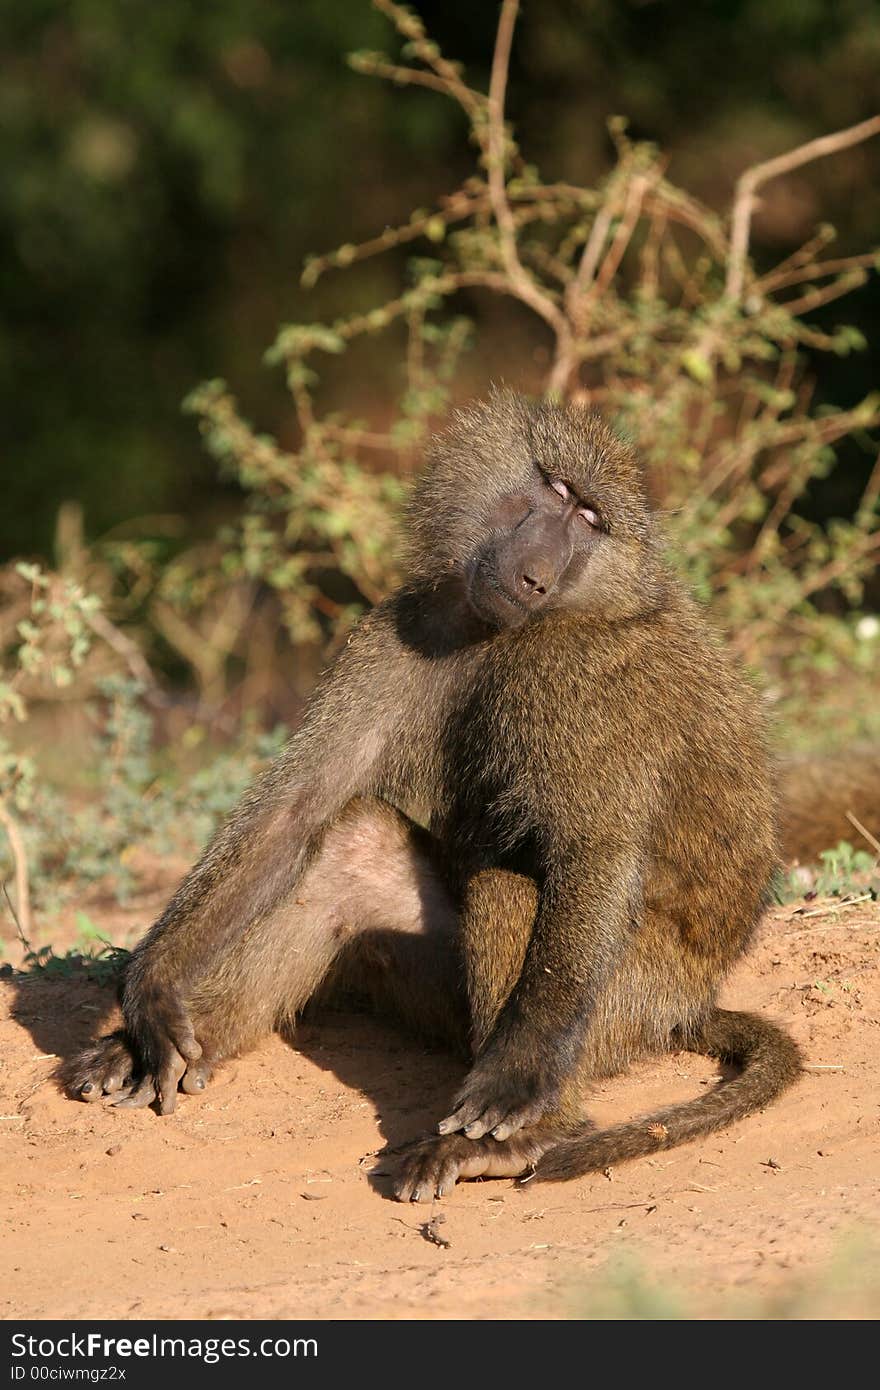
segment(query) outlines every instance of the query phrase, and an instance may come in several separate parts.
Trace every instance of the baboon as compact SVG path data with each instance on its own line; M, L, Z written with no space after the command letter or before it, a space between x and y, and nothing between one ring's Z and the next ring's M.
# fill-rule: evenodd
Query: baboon
M669 568L636 456L597 415L501 392L454 415L413 495L405 582L360 623L315 693L299 732L243 799L130 958L121 991L125 1028L100 1040L66 1067L65 1082L75 1096L173 1112L178 1090L203 1090L218 1063L293 1021L311 999L356 998L462 1050L471 1063L448 1117L403 1156L394 1191L404 1201L443 1195L461 1178L490 1175L557 1180L699 1137L764 1105L795 1081L801 1067L795 1042L766 1019L717 1007L717 991L759 921L778 856L777 814L759 699ZM739 1065L739 1074L695 1100L596 1132L583 1116L589 1085L647 1054L681 1047Z

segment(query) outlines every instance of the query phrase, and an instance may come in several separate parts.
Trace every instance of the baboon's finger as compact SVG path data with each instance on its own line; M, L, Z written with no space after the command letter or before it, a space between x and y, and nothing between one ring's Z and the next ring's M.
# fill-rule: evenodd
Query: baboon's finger
M183 1059L187 1062L196 1062L202 1057L202 1048L196 1038L189 1017L183 1014L170 1032L172 1041Z
M132 1081L130 1061L123 1060L105 1075L103 1083L103 1091L105 1095L115 1094L127 1086L130 1086Z
M114 1108L128 1108L135 1109L148 1107L156 1098L156 1090L154 1082L149 1075L142 1079L134 1090L113 1102Z
M160 1115L169 1115L176 1110L178 1084L185 1073L186 1065L185 1059L176 1052L167 1060L158 1080L158 1087L159 1111Z
M442 1135L450 1134L460 1130L464 1130L467 1126L478 1119L482 1107L479 1103L471 1102L463 1102L450 1115L439 1122L438 1127L438 1133Z
M187 1094L191 1095L202 1094L212 1077L213 1072L212 1068L203 1058L189 1064L180 1083L181 1089Z
M481 1138L496 1126L505 1120L507 1112L502 1106L491 1106L482 1112L479 1116L464 1127L464 1132L467 1137L473 1139Z

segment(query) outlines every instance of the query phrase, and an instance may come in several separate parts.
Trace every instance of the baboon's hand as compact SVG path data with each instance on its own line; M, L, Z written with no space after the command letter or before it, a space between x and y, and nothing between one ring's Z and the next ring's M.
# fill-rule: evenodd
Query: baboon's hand
M128 1032L134 1041L141 1065L137 1082L129 1092L115 1103L119 1108L143 1108L158 1100L159 1114L171 1114L176 1109L178 1085L183 1080L184 1090L193 1092L203 1089L206 1081L198 1064L202 1056L202 1048L195 1036L190 1018L176 990L172 987L152 988L147 978L141 976L136 991L127 986L124 1010Z
M461 1130L470 1139L478 1139L489 1133L497 1140L505 1140L527 1125L533 1124L554 1107L558 1097L558 1086L542 1075L537 1068L506 1067L486 1060L477 1063L469 1074L455 1100L453 1112L438 1124L438 1131L442 1136Z

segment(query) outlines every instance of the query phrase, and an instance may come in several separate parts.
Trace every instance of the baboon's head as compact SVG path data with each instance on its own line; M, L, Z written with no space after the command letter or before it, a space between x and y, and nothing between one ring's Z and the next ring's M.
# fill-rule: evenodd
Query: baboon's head
M471 609L490 627L508 628L562 607L612 618L628 616L656 606L662 587L657 540L640 467L632 451L615 436L600 417L574 407L532 402L510 391L496 391L489 400L455 412L449 429L434 442L431 462L416 487L411 509L411 571L419 578L434 581L458 577Z

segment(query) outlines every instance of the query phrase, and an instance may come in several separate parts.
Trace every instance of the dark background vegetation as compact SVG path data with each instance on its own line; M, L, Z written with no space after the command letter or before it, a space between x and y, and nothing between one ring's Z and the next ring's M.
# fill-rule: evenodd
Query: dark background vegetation
M0 385L4 439L0 554L52 557L57 508L69 497L81 500L89 540L138 517L176 514L181 540L209 533L235 500L235 483L220 478L179 402L205 376L231 380L249 415L284 441L293 429L290 398L280 376L261 364L280 320L316 320L369 304L393 293L405 252L364 264L353 283L328 277L308 296L297 284L305 253L361 239L455 186L470 165L462 115L451 103L425 90L400 90L354 73L344 63L348 50L388 47L389 25L365 0L173 0L0 0L3 81L0 85ZM746 166L820 134L857 122L880 109L880 5L871 0L540 0L522 9L507 107L545 176L591 184L614 163L605 119L624 111L634 137L652 139L670 155L669 175L717 208L727 207L735 177ZM780 259L826 217L836 225L840 255L872 245L880 219L880 142L873 141L768 186L754 230L752 254ZM817 359L818 397L848 407L878 380L880 285L875 277L859 294L815 317L827 326L842 319L861 327L873 348L850 357ZM420 0L418 11L446 51L466 62L473 85L486 88L498 6L457 0ZM839 468L800 504L815 513L843 511L855 498L872 460L853 448L850 467ZM466 307L477 318L494 315L480 343L513 377L509 313L481 302ZM381 358L368 363L357 387L365 410L382 411L382 391L398 388Z

